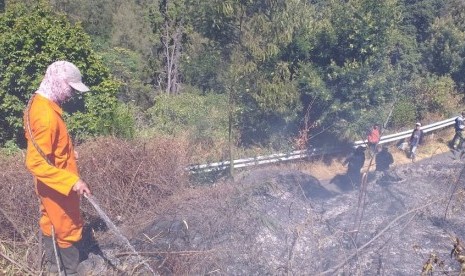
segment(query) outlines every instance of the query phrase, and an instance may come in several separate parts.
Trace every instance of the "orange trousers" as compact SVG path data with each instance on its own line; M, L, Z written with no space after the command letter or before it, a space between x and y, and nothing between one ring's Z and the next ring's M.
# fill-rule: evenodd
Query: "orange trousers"
M67 196L61 194L39 181L36 184L37 193L40 199L40 210L41 216L39 220L39 224L43 234L47 236L52 236L52 224L54 228L56 240L60 248L68 248L80 240L82 236L83 222L80 213L80 200L78 194L73 191Z

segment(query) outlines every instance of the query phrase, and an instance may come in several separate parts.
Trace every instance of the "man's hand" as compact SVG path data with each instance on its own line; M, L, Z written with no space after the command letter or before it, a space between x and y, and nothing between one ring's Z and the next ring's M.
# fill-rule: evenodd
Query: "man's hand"
M80 179L74 184L72 190L75 191L80 195L91 195L91 194L90 190L85 182Z

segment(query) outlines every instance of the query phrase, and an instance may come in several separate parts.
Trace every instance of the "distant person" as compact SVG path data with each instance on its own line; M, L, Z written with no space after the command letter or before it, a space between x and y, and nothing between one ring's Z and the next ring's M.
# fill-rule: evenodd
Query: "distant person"
M383 146L383 147L380 152L376 155L375 159L376 163L376 171L380 173L379 175L378 173L379 178L378 183L385 184L395 182L400 182L405 181L400 177L399 177L395 171L391 170L390 169L390 165L394 164L394 160L392 155L389 151L387 146Z
M361 146L358 146L350 156L345 160L344 164L348 164L348 167L347 174L352 181L356 183L360 182L361 170L365 161L365 148Z
M410 147L410 156L409 156L413 163L414 160L415 162L416 156L416 151L419 145L422 144L423 140L423 132L421 129L421 123L417 122L415 126L415 128L412 133L409 141Z
M465 111L462 111L460 115L455 119L454 130L455 128L455 134L452 141L452 148L456 150L457 149L462 147L463 142L464 138L463 133L465 129Z
M369 133L368 132L367 140L368 148L371 155L372 156L374 156L376 153L376 148L380 140L380 128L378 124L374 124L376 125L373 125Z
M389 170L390 166L390 165L394 163L394 160L392 154L388 151L388 147L387 146L383 146L381 151L378 153L377 154L375 158L376 166L376 171L381 171L383 172Z

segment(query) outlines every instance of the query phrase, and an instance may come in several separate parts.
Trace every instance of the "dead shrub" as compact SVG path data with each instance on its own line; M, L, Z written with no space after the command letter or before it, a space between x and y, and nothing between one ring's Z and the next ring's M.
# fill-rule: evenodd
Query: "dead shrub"
M24 164L24 155L21 153L11 156L0 156L0 199L0 239L0 266L2 270L0 274L15 275L29 275L34 269L34 264L39 262L39 256L35 254L37 246L38 217L39 213L37 198L34 193L34 188L31 175L27 171Z
M186 148L182 141L176 141L171 139L159 138L152 140L126 141L111 137L97 139L78 148L79 156L79 164L81 176L89 185L94 196L98 199L101 206L112 220L119 221L125 221L147 210L154 209L165 198L174 194L185 186L187 182L186 168L187 164ZM94 210L87 204L83 204L83 212L95 214Z
M3 156L0 160L0 169L1 173L0 178L0 196L2 199L0 202L0 238L4 240L14 240L24 242L28 241L30 236L37 230L36 223L39 212L37 199L34 193L34 187L31 175L26 171L24 157L21 153L14 156Z
M185 141L163 138L149 140L127 141L111 137L104 137L88 142L77 147L79 155L78 165L82 177L89 185L93 194L111 219L116 222L127 222L149 210L156 210L157 206L165 199L178 192L186 186L187 180L187 173L185 169L188 163ZM38 200L35 194L31 175L25 167L24 153L13 156L1 156L0 161L0 198L0 244L14 250L13 254L28 270L22 269L23 273L32 270L38 263L37 251L38 215ZM91 205L83 199L82 210L85 217L92 223L92 218L98 218L97 214ZM8 264L17 269L18 265L9 260ZM6 267L3 258L1 267Z

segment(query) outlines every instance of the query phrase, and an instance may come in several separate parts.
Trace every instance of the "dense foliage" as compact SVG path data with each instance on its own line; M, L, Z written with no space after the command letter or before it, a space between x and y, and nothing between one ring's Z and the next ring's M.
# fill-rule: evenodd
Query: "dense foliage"
M118 83L110 79L108 70L94 53L91 46L90 38L80 26L70 24L66 17L58 15L45 7L38 7L31 11L23 6L13 6L0 16L0 98L1 102L0 117L0 144L4 144L8 141L23 141L23 130L22 114L28 100L38 87L48 65L55 60L68 60L76 64L83 73L84 80L91 88L92 92L81 95L79 99L67 104L66 110L75 111L69 117L70 123L69 128L75 135L90 135L110 132L112 121L112 117L117 106L116 92L118 91Z
M24 74L25 70L39 71L50 58L67 57L79 63L92 85L103 82L89 74L104 74L105 70L90 70L89 51L92 46L99 54L114 76L121 84L118 94L119 101L134 104L138 121L144 126L164 131L163 122L186 115L192 106L178 105L183 100L175 95L196 92L192 100L211 94L225 95L225 102L211 108L222 109L235 133L235 137L245 144L257 143L266 144L274 140L296 135L303 122L315 128L329 129L342 137L356 138L368 124L388 121L390 126L397 127L407 126L414 121L449 116L456 113L465 91L465 2L458 0L311 0L282 1L278 0L142 0L134 1L112 0L97 1L83 0L69 1L43 0L57 12L65 13L71 22L80 22L92 39L82 43L63 43L63 37L72 35L63 31L50 37L36 35L16 60L8 56L19 56L4 45L3 51L6 55L1 70L3 100L11 111L1 123L13 126L21 105L13 102L24 102L25 98L11 99L17 89L26 89L28 94L37 82L36 75ZM7 45L26 43L24 38L39 30L40 24L28 27L25 35L3 23L4 27L0 43ZM87 37L80 28L65 22L62 16L48 14L49 18L38 21L59 20L68 32L78 32L80 37ZM41 38L51 40L51 49L58 50L44 57ZM6 1L6 12L2 18L6 22L18 16L8 10L15 0ZM30 21L39 19L39 11L29 11ZM192 121L189 128L204 124ZM173 105L170 112L164 112L171 101ZM219 102L206 100L201 102L214 105ZM28 65L33 56L35 61L38 65ZM19 79L20 83L13 83L7 79ZM77 128L83 130L88 126L84 123ZM226 118L217 121L220 127ZM107 89L117 89L112 85L108 84ZM90 109L101 109L96 104Z

